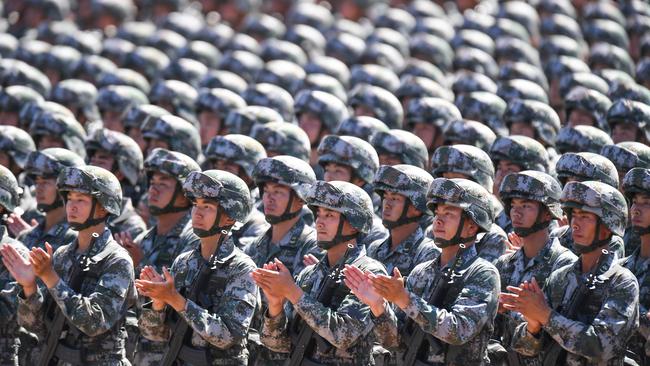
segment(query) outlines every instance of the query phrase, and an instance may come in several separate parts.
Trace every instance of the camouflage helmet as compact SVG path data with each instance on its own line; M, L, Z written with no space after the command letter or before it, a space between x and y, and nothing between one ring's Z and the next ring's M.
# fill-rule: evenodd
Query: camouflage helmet
M435 177L442 177L444 173L455 173L462 174L468 178L478 183L491 193L492 193L495 171L494 166L488 154L484 151L474 146L459 144L461 145L443 146L437 148L433 155L431 160L432 168L432 175Z
M183 184L183 189L187 197L193 200L198 198L211 199L217 201L220 207L230 218L239 222L245 222L251 212L253 204L248 186L242 179L231 173L219 170L207 170L203 172L199 171L191 172Z
M453 62L453 66L455 70L467 70L483 74L494 80L497 78L499 71L499 67L493 57L485 51L476 48L466 47L461 47L456 50Z
M498 90L497 84L487 76L476 72L465 70L460 70L453 74L452 85L452 90L454 94L458 96L464 94L480 91L490 92L491 93L496 94Z
M518 165L524 170L531 170L545 172L549 171L549 156L547 151L541 143L529 137L518 135L511 135L497 138L491 147L489 153L496 166L500 160L505 160L510 161Z
M453 92L436 81L431 78L403 73L401 78L400 85L394 93L397 98L403 103L408 98L416 99L419 98L432 97L439 98L450 101L453 101Z
M593 116L595 120L595 126L604 131L609 131L609 126L607 122L607 114L609 109L612 104L608 97L594 90L581 87L576 87L570 91L568 95L564 99L564 103L567 122L573 110L578 109L583 110Z
M198 157L201 151L201 147L199 134L196 128L189 122L179 117L170 114L161 116L156 118L149 118L142 124L141 129L144 139L155 139L163 141L167 143L170 150L177 151L187 155L194 159Z
M325 51L326 56L332 57L337 59L349 66L356 64L361 56L365 48L365 41L360 37L353 34L342 32L328 39L326 44Z
M318 207L323 207L338 212L343 215L350 225L362 234L368 233L372 226L374 210L371 198L363 189L354 184L348 182L336 181L327 182L323 181L316 181L308 190L304 195L306 201L310 208L315 209Z
M230 90L238 94L238 95L244 92L247 86L247 82L240 76L230 71L224 70L210 70L203 78L199 84L199 88L205 88L209 89L216 88L221 88Z
M454 120L458 120L462 118L461 114L457 107L452 103L444 99L432 97L426 97L422 98L412 99L408 104L406 110L405 121L406 125L411 126L417 123L422 123L431 124L437 127L442 131Z
M460 179L436 178L432 182L427 193L427 206L434 215L437 206L443 204L460 208L481 229L478 231L489 231L493 220L490 199L491 195L481 185L466 179Z
M175 114L193 123L195 122L194 109L198 95L198 93L194 87L182 81L176 80L160 80L154 84L150 92L149 96L152 104L160 105L169 104L173 107Z
M298 93L305 90L316 90L332 94L342 101L346 103L348 98L346 90L340 82L340 81L330 75L319 73L314 73L312 74L307 74L305 78L301 81L295 89Z
M29 130L30 135L37 139L42 136L55 136L61 138L68 149L85 158L86 154L84 144L86 134L83 128L75 118L64 114L56 113L49 113L45 112L40 114L30 123Z
M0 125L0 151L8 154L12 158L16 165L22 169L24 169L28 156L31 152L36 150L36 147L32 138L28 133L21 129L13 126L4 125Z
M567 73L560 78L559 89L560 94L563 98L567 96L572 89L580 86L598 91L602 94L607 95L608 93L609 86L603 78L592 72L576 72L572 73Z
M198 87L202 78L208 73L208 67L199 61L188 58L180 58L171 62L163 71L161 75L162 78L172 80L181 80L194 87Z
M219 159L227 161L240 166L249 177L253 177L253 171L257 163L262 159L266 158L266 152L263 146L256 140L246 135L234 134L230 134L222 136L216 136L210 140L204 152L205 157L207 161Z
M262 158L255 166L252 176L255 182L260 188L260 193L263 192L263 184L267 182L273 182L290 187L299 198L305 200L304 194L308 191L309 187L316 182L316 177L314 172L309 163L297 158L286 155L280 155L273 157Z
M378 132L373 135L371 139L371 144L375 149L379 155L385 154L395 156L399 158L403 164L413 165L420 168L426 168L428 161L428 150L425 144L419 137L412 133L404 130L393 129L386 132Z
M53 101L63 105L76 107L85 116L88 121L93 121L101 119L96 105L96 101L98 94L97 88L93 84L83 80L75 79L69 79L67 80L63 80L55 85L51 93L50 98Z
M619 99L613 103L607 112L607 121L611 127L618 123L631 123L636 125L640 131L643 131L645 138L650 137L650 108L647 104L632 100L626 99Z
M626 141L613 145L606 145L601 149L600 154L614 163L619 173L619 178L625 174L630 170L637 167L642 168L650 168L650 147L642 143L630 141Z
M338 130L338 126L344 119L348 117L348 112L347 107L340 99L333 95L325 92L314 90L304 90L297 95L294 106L294 110L297 117L301 114L308 112L318 116L327 130L333 133Z
M249 105L255 105L268 107L278 112L282 116L285 121L292 121L294 118L294 100L290 93L278 86L267 83L265 83L249 86L242 96Z
M270 122L266 124L258 124L253 127L251 131L251 137L257 140L263 145L270 156L275 155L290 155L308 162L311 151L311 146L309 138L306 132L296 125L284 122Z
M113 85L122 85L132 87L146 94L150 93L151 86L148 80L144 76L133 70L124 68L119 68L102 73L96 79L95 84L99 89Z
M383 122L391 129L401 128L404 111L400 101L389 91L376 86L361 84L351 91L348 101L348 105L354 109L358 106L363 106L371 110L375 117Z
M510 104L517 99L538 101L546 104L550 103L547 94L543 87L532 81L523 79L513 79L500 82L496 94Z
M500 80L504 80L523 79L532 81L541 86L544 90L548 91L549 87L546 77L541 71L540 67L519 61L520 62L508 62L500 66L498 78Z
M131 128L136 128L140 129L144 122L149 119L153 119L157 118L161 116L170 114L169 112L161 107L155 105L149 104L143 104L130 108L123 120L124 127L127 131Z
M633 168L626 174L623 180L622 185L622 190L630 203L631 203L633 198L635 194L639 193L646 194L650 194L650 170L647 168Z
M529 124L534 128L536 137L546 146L554 146L557 135L560 129L560 120L556 112L548 104L537 101L529 100L513 100L508 106L504 114L504 122L509 126L517 122L521 122Z
M201 113L203 111L211 111L217 113L223 121L224 121L230 111L246 107L246 101L237 94L227 89L215 88L213 89L204 89L200 91L196 103L196 109L197 113Z
M354 175L360 178L367 183L372 183L379 166L379 161L377 153L371 144L360 138L349 136L344 136L328 135L323 138L318 147L318 163L324 167L329 163L334 163L351 167Z
M579 153L565 153L561 155L556 164L555 170L559 180L564 183L570 178L574 178L580 181L596 180L607 184L613 187L619 187L619 177L615 165L608 159L601 155L587 152Z
M154 148L149 154L144 162L144 168L150 180L153 173L161 173L172 177L177 180L179 184L183 184L191 172L201 171L199 164L192 158L182 153L161 148Z
M620 70L631 76L635 76L635 66L634 62L626 49L611 44L600 42L591 46L588 60L590 67L594 70L598 68L603 69L603 68Z
M288 92L293 93L298 85L303 81L306 76L304 69L299 65L293 62L286 60L271 60L265 64L263 68L258 72L255 78L255 82L259 84L264 83L272 84L280 87Z
M137 185L143 168L143 155L138 144L130 137L122 133L102 128L94 131L88 137L86 141L87 160L89 160L97 150L103 150L109 153L113 156L117 168L124 176L131 185Z
M373 117L365 116L352 116L345 119L340 123L337 134L341 136L353 136L369 142L374 134L378 132L388 132L390 129L381 121Z
M23 190L19 185L17 180L13 173L7 168L1 165L0 166L0 206L8 213L12 212L19 206Z
M69 150L61 148L49 148L39 151L32 151L28 157L25 166L25 172L30 176L34 177L38 176L46 178L57 178L62 170L67 167L76 167L85 165L84 161L80 156Z
M12 112L17 113L27 104L44 100L40 94L30 87L21 85L11 85L0 90L0 111L7 113L8 112Z
M570 216L572 208L580 209L591 213L599 217L601 222L614 234L623 237L627 225L628 209L626 201L623 195L615 188L605 183L593 181L586 181L584 182L570 182L566 184L563 190L561 198L562 209Z
M225 125L229 133L249 135L256 124L265 124L271 122L282 122L284 121L281 115L276 111L270 108L261 106L248 106L241 109L231 111L226 118Z
M258 56L252 52L246 51L234 50L226 53L219 64L219 69L232 72L238 75L248 82L252 82L255 75L264 67L264 61Z
M327 56L314 56L305 67L305 72L309 74L323 74L331 76L340 82L343 87L349 85L350 71L347 65L341 61L335 58Z
M458 120L452 121L443 132L445 139L445 144L451 144L458 143L469 144L478 147L487 152L496 139L496 135L488 126L476 121L462 119Z
M267 39L261 45L261 49L259 53L260 57L267 63L274 60L284 60L289 61L301 66L307 64L307 56L303 50L297 45L285 40L275 39Z
M413 57L431 62L443 71L449 71L452 69L453 55L453 50L445 40L432 34L422 32L411 35L409 42L410 48L410 52Z
M378 170L373 183L375 191L381 195L386 191L396 193L402 195L408 199L415 208L424 213L428 213L427 202L427 192L433 178L429 173L422 169L411 165L401 164L391 166L383 165Z
M134 87L123 85L110 85L100 89L97 96L96 103L100 111L115 111L119 113L126 114L131 107L148 103L148 99L144 93Z
M564 127L560 130L556 139L556 147L560 153L571 152L586 152L599 153L603 146L614 143L611 138L607 133L596 127L579 125L574 127Z
M548 209L552 217L556 219L562 219L563 213L560 204L560 199L562 192L562 187L556 179L548 174L540 171L527 170L516 173L508 174L503 180L499 189L500 196L505 205L506 213L509 217L509 207L513 198L518 198L540 202Z
M2 69L2 84L6 86L23 85L31 88L42 95L48 95L51 89L51 83L47 76L38 69L24 62L12 59L2 59L0 63Z
M108 211L110 215L119 216L121 212L122 204L122 188L117 178L109 171L100 167L85 165L86 166L67 167L61 171L57 179L57 187L59 192L65 197L64 193L72 191L90 195ZM88 218L87 222L91 221L92 218Z
M399 87L400 81L395 72L388 68L380 65L367 63L369 64L356 65L351 68L350 81L350 88L352 89L358 85L365 84L373 85L384 89L394 93L397 89Z

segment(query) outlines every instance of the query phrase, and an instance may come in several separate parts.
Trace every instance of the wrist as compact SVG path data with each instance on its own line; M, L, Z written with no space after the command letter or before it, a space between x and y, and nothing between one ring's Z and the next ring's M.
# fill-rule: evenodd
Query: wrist
M57 285L59 281L59 277L56 272L52 270L53 271L49 271L40 278L49 290Z
M292 304L296 304L300 299L302 297L303 293L302 289L298 286L298 285L294 284L293 285L290 289L286 297Z
M552 311L549 307L548 309L547 307L541 316L540 321L539 319L540 326L545 326L549 323L551 315L552 315Z
M278 302L273 302L275 303L269 303L268 308L268 316L272 318L277 317L283 310L282 302L276 303Z
M410 304L410 297L408 291L405 289L403 289L396 299L395 304L403 310L407 308Z
M186 299L177 292L176 291L168 303L177 312L181 312L185 310L186 304Z
M527 324L527 330L530 334L535 335L539 333L541 329L541 325L537 322L533 321L528 321Z
M385 300L381 299L381 300L374 303L370 305L370 309L374 317L379 317L384 314L385 310Z
M26 284L21 285L23 290L23 292L26 298L30 297L34 294L35 294L37 290L37 286L35 282L33 282L33 283L25 285Z

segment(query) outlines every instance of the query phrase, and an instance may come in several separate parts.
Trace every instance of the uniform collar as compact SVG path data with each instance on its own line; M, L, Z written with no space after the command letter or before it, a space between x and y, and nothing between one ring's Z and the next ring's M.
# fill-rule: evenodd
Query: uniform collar
M382 245L383 246L385 245L390 254L395 253L408 254L412 251L413 247L423 239L424 235L423 230L419 227L413 232L403 241L397 246L393 252L390 252L390 244L391 238L390 236L386 239Z
M361 243L357 242L348 254L345 264L350 264L350 265L356 261L360 258L366 255L366 249ZM330 264L326 253L317 265L324 270L328 270L332 268L335 264Z

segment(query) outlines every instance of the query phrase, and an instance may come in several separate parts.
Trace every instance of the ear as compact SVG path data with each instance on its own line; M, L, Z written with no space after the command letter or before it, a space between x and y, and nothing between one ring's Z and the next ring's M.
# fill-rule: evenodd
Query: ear
M464 227L465 225L464 230L467 234L467 236L474 236L478 233L479 227L473 220L469 219L468 218L465 222Z
M305 204L305 202L301 199L294 193L294 197L295 197L292 203L291 211L293 212L302 208Z
M95 218L101 218L106 216L109 214L102 204L98 203L96 204L95 213Z
M419 216L423 214L422 211L418 210L414 205L410 204L409 205L407 212L407 217L415 217ZM405 204L408 204L409 201L405 201Z
M596 233L598 237L598 240L603 240L608 238L613 234L609 228L608 228L603 224L601 224L600 227L600 232L598 233Z
M548 209L544 207L540 202L539 204L539 208L545 211L543 212L542 216L542 220L545 221L549 221L553 218L550 213Z
M342 233L344 235L348 235L357 234L358 232L358 230L351 225L347 219L344 219L344 223Z
M360 187L362 187L365 185L365 181L357 176L356 177L356 173L352 178L350 183L352 183Z

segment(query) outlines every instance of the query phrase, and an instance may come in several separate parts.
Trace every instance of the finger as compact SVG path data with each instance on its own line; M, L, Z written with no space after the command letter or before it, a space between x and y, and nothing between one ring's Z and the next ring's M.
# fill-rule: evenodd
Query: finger
M169 282L173 282L174 279L172 275L168 270L167 267L163 266L163 274L165 281Z
M520 288L521 287L511 286L507 286L507 290L513 293L520 294L524 292L524 289Z
M402 275L398 267L395 267L393 270L393 277L396 278L401 279L402 277Z
M285 271L289 272L288 268L282 263L279 259L275 258L275 263L279 271Z
M34 227L38 226L38 221L36 219L32 219L30 222L30 224L33 228Z
M541 288L536 280L537 279L533 277L531 284L535 292L542 293L542 292Z
M53 250L52 246L48 243L50 242L46 242L45 245L47 252L47 254L50 258L53 254Z

